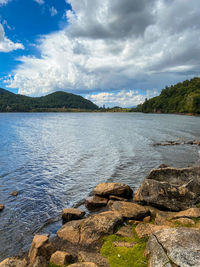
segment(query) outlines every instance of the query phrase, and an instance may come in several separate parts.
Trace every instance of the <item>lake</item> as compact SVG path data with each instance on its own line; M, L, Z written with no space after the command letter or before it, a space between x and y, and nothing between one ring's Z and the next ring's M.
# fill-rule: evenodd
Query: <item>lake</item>
M0 214L0 260L27 250L35 233L42 228L41 232L48 232L53 235L61 225L60 220L43 228L46 223L59 216L63 208L70 207L86 197L98 183L115 181L129 184L135 191L151 169L157 167L163 163L177 167L185 167L200 163L200 147L188 145L170 146L153 146L153 144L170 140L183 140L188 141L200 138L200 117L175 115L130 113L0 113L0 203L5 204L5 209ZM13 190L17 190L19 194L16 198L10 195Z

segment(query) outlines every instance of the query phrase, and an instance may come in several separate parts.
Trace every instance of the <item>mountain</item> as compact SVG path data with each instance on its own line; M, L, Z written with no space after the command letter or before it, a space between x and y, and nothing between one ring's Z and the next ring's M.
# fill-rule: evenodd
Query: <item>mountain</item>
M45 96L39 97L30 97L22 95L12 93L6 90L0 88L0 112L5 112L7 111L12 112L16 112L21 111L19 112L38 111L55 111L78 110L97 110L98 106L86 99L78 95L73 94L60 91Z
M200 114L200 78L195 77L194 79L184 81L184 82L173 85L169 87L167 86L162 90L160 95L155 97L148 100L146 99L144 103L139 105L131 111L135 111L149 113L187 113Z

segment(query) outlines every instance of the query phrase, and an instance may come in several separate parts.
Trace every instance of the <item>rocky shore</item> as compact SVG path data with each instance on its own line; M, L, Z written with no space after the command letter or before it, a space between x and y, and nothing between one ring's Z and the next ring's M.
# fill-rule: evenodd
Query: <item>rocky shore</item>
M49 266L54 267L59 266L82 267L148 267L200 267L200 167L195 167L179 169L161 165L160 167L151 171L133 196L133 191L128 185L117 183L101 183L94 188L92 196L85 200L85 205L90 211L90 215L85 218L85 212L79 209L71 208L63 209L62 214L63 227L57 231L57 237L51 238L47 235L35 235L29 253L23 258L8 258L0 263L0 267L45 267Z

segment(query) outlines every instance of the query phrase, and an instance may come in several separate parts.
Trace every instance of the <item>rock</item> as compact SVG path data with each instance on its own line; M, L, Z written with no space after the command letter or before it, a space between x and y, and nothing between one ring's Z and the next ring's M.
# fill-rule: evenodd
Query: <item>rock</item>
M134 200L140 202L160 208L174 211L178 211L187 209L200 202L200 198L199 194L200 190L200 167L182 168L184 169L168 168L164 168L156 169L152 170L145 180L141 185L134 196Z
M130 242L116 241L112 243L114 244L113 245L116 247L120 247L133 248L136 243Z
M150 259L151 267L155 267L168 266L163 264L167 262L173 266L173 264L183 267L200 267L200 231L195 229L187 228L179 228L172 228L164 229L160 231L154 233L149 240L147 244L147 250L150 255ZM162 264L159 265L157 261L162 258ZM158 257L158 250L161 253Z
M0 204L0 212L4 209L4 205L2 204Z
M64 223L74 220L78 220L83 218L85 214L85 212L81 210L72 208L65 208L67 209L63 209L62 214L62 219L63 223Z
M145 223L149 223L151 220L151 216L148 216L144 218L143 221Z
M51 255L50 262L60 266L64 266L70 263L72 259L72 255L66 252L61 251L57 251Z
M119 212L124 218L128 219L141 220L145 217L149 215L150 215L150 210L140 205L134 203L121 201L116 201L116 203L115 201L111 207L112 210L115 211Z
M43 257L40 256L36 257L36 258L33 264L32 264L27 267L49 267L48 261Z
M107 204L108 207L111 207L115 201L113 200L109 200Z
M127 199L125 198L120 197L112 195L110 195L109 198L110 200L119 201L127 201Z
M113 234L117 226L119 226L123 221L122 216L117 212L111 211L107 211L97 214L93 215L89 217L85 220L81 226L80 231L80 244L87 246L94 245L100 241L102 237L108 234Z
M172 220L172 222L177 223L184 225L193 225L196 223L194 221L188 218L178 218L180 219L176 219Z
M179 212L174 215L173 218L200 218L200 208L192 208L182 211Z
M108 199L97 196L93 196L88 198L87 198L85 202L86 207L90 210L96 209L107 205Z
M12 196L17 196L18 194L18 192L16 191L14 191L9 194Z
M30 263L33 264L35 261L37 256L41 256L45 258L47 260L49 260L51 255L54 251L54 247L53 246L49 241L49 237L46 235L35 235L33 239L31 248L30 248L28 256L29 256Z
M81 262L91 262L91 261L97 265L99 267L108 267L110 266L106 258L105 258L98 253L90 252L80 251L78 254L78 261Z
M117 235L124 237L128 237L132 238L133 236L133 231L131 226L129 225L125 226L123 226L116 232L116 236Z
M93 191L95 195L103 196L105 197L109 197L111 195L128 198L131 198L133 193L132 189L127 185L126 184L116 183L100 183L102 184L98 184L95 188L94 191Z
M25 259L20 259L16 258L12 257L14 258L8 258L4 260L1 262L0 263L0 267L23 267L27 266L27 263Z
M169 228L169 226L165 225L156 225L148 223L141 223L136 226L135 230L139 238L141 238L149 236L155 232L165 228Z
M170 261L161 245L158 242L155 236L153 235L152 235L147 244L146 251L150 256L149 262L148 266L151 267L175 267L171 265Z
M80 229L81 225L84 221L84 219L80 220L71 221L63 225L63 227L59 230L57 232L57 236L62 239L70 242L74 244L78 244L80 239Z
M95 263L91 262L84 262L80 263L75 263L67 266L70 267L98 267Z

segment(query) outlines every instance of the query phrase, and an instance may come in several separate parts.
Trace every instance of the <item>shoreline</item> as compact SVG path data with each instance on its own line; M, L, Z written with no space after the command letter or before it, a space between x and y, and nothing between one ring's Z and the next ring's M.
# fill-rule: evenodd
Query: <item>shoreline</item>
M194 240L194 235L200 239L200 198L196 189L200 184L200 166L185 168L171 168L163 164L158 168L152 170L137 190L134 196L132 190L128 185L117 183L104 183L97 185L92 194L85 202L87 208L92 211L87 218L84 212L78 209L72 208L64 209L62 213L63 227L57 232L57 236L49 239L49 236L43 235L35 235L29 254L23 255L23 258L15 258L5 259L0 265L0 267L6 266L5 262L14 261L17 266L39 267L52 266L64 266L64 263L73 264L68 266L96 266L103 267L112 266L124 266L121 257L127 260L127 265L131 260L128 256L130 252L134 259L142 259L141 265L132 265L146 267L148 263L153 267L163 266L161 265L155 265L156 252L152 248L161 244L167 250L171 249L162 241L163 235L168 239L172 232L176 233L176 238L171 245L176 251L182 250L181 241L189 248ZM163 250L159 257L159 262L169 257ZM193 258L200 266L199 257ZM178 263L176 257L172 261L174 265ZM182 239L185 234L187 237L187 242ZM187 252L185 258L190 260ZM196 245L200 249L200 243ZM192 248L189 253L193 253ZM148 196L145 192L149 191ZM157 243L156 239L161 240ZM177 241L179 245L177 248Z

